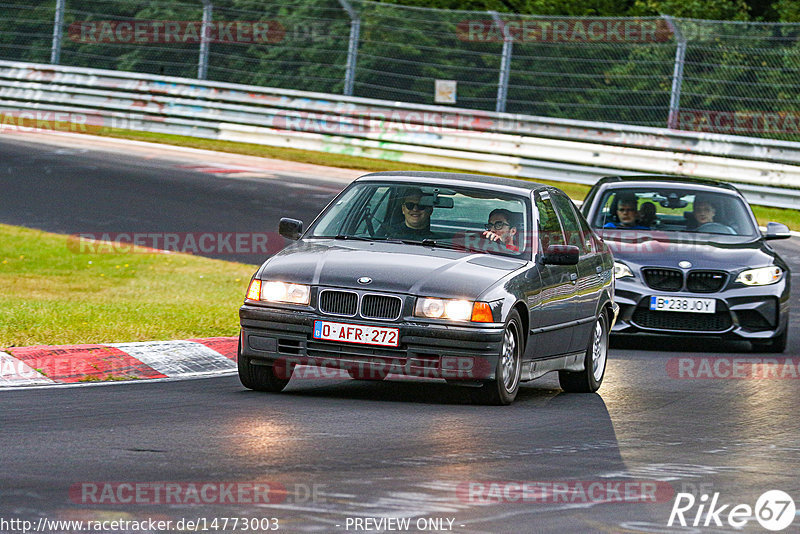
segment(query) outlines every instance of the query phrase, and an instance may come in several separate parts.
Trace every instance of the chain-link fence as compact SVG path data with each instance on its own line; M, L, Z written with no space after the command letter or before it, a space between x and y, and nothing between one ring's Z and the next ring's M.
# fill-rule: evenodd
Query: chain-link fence
M0 59L124 70L427 104L446 102L465 108L691 130L800 139L800 24L782 24L706 21L665 17L638 18L592 18L524 16L503 13L425 9L359 0L169 0L137 1L65 0L0 2ZM437 98L437 80L445 81Z

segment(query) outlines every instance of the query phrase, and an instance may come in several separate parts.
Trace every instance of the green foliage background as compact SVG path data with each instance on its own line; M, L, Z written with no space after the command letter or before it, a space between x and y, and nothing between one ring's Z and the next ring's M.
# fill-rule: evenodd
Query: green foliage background
M435 79L450 79L458 81L458 106L490 111L495 109L502 42L467 41L459 31L466 20L491 20L490 9L513 21L520 15L587 17L646 17L673 16L689 36L680 109L704 111L800 113L800 24L780 25L763 23L800 23L800 2L793 0L463 0L376 2L350 0L360 17L361 27L354 92L356 96L428 104L433 103ZM514 42L506 111L547 116L666 127L677 42L673 39L652 43L612 43ZM210 80L332 93L342 93L351 20L337 0L214 0L214 21L278 21L286 32L277 43L211 43L208 73ZM61 64L190 77L197 75L198 44L85 43L65 37L62 51ZM55 0L0 2L0 59L49 63ZM202 20L201 0L68 0L64 33L71 22L90 20ZM712 19L736 22L708 22Z

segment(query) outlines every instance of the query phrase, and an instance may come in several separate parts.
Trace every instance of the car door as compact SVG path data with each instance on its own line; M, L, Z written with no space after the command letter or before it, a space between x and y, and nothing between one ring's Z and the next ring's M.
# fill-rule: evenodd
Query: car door
M541 281L541 290L531 310L531 340L535 347L534 357L543 358L569 352L572 339L572 326L575 319L575 310L572 303L577 279L577 266L561 265L543 265L541 256L548 245L561 245L566 244L564 232L559 218L553 205L550 192L546 190L534 194L534 202L537 213L538 231L537 253L535 259Z
M587 224L568 197L560 192L553 192L552 199L560 217L567 239L567 244L577 246L580 251L580 257L577 266L577 280L574 287L575 292L571 301L575 311L573 333L571 340L570 352L586 350L590 335L594 326L598 300L603 287L603 272L602 257L596 252L593 240Z

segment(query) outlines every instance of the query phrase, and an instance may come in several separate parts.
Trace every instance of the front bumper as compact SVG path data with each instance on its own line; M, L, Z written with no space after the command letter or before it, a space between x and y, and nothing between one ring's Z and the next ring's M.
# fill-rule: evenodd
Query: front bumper
M406 319L390 323L336 318L310 311L245 305L239 310L241 329L241 358L247 358L252 364L271 365L291 369L296 365L308 365L348 369L377 374L389 372L411 376L469 381L494 379L497 363L502 346L504 329L497 324L460 326L421 323ZM341 322L350 324L392 327L399 329L399 345L395 348L313 339L314 320Z
M617 321L612 330L613 334L657 334L703 336L759 341L768 340L782 333L788 327L789 287L785 278L778 283L766 286L758 286L727 288L715 293L703 293L683 291L659 291L646 286L637 280L620 279L616 281L615 301L621 306ZM715 299L717 311L713 314L659 311L650 311L649 306L651 296L678 296L692 298Z

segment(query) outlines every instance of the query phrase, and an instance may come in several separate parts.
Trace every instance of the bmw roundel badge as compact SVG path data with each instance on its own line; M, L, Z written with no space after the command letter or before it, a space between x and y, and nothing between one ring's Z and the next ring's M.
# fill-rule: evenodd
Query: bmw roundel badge
M369 277L364 276L359 278L358 277L357 282L360 284L370 284L372 281L373 280Z

